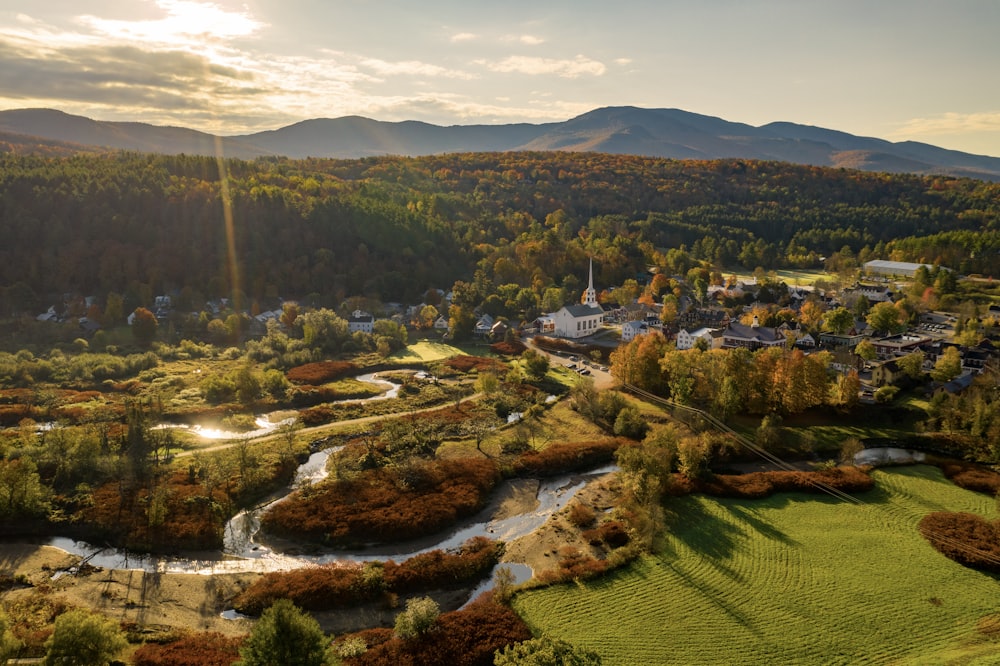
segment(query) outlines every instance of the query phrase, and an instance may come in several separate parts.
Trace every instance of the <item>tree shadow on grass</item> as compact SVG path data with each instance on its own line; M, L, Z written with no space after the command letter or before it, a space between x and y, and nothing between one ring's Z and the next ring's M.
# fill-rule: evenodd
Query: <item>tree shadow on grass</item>
M670 562L663 561L656 563L671 570L688 588L695 590L706 600L720 609L737 623L745 628L754 635L759 637L763 635L762 631L752 624L750 615L741 611L733 604L727 600L728 594L714 588L701 579L694 576Z
M788 546L796 546L800 545L799 543L777 528L772 524L760 518L751 508L734 504L725 503L722 506L733 515L736 520L748 524L762 536L770 540L779 542Z
M700 556L711 566L730 578L737 581L741 580L741 574L726 564L740 547L747 534L739 526L708 512L702 503L693 500L685 503L682 509L673 514L668 530L672 536ZM664 542L660 557L666 556L669 560L668 550L676 557L677 553Z

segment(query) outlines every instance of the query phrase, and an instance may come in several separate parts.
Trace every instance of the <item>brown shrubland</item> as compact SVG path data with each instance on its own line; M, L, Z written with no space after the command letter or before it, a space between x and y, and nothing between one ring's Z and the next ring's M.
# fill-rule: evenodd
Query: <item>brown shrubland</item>
M920 534L929 541L934 548L949 558L967 567L1000 574L1000 533L995 522L991 522L975 514L960 512L935 512L927 515L919 523Z
M179 639L165 644L148 643L139 648L132 657L132 663L136 666L229 666L239 658L239 648L243 640L243 637L229 637L217 632L202 632L190 634Z

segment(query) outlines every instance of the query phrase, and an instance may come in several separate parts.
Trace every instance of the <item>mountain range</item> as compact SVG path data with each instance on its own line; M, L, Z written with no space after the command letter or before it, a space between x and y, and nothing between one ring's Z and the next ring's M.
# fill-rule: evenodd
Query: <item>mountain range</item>
M235 136L217 136L190 129L135 122L99 121L50 109L23 109L0 111L0 151L63 154L74 151L127 150L173 154L216 154L220 148L224 156L248 159L265 156L355 158L383 155L421 155L458 152L529 151L588 151L681 159L739 158L900 173L939 174L1000 181L1000 158L965 153L918 142L895 142L790 122L774 122L759 127L676 109L645 109L633 107L607 107L594 110L561 123L440 126L417 121L385 122L356 116L311 119L273 130Z

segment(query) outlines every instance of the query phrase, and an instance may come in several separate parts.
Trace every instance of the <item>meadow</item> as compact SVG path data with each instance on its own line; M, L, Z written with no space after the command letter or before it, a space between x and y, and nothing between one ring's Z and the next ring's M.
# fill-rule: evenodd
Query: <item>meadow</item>
M696 495L667 500L668 529L656 553L600 580L521 592L513 605L536 633L543 632L597 652L606 664L731 664L735 663L896 664L995 663L1000 656L998 578L959 566L936 552L918 533L917 522L930 511L968 511L992 519L996 517L995 499L955 487L934 467L916 466L875 471L876 489L858 496L864 503L858 506L822 496L786 493L755 501L719 499Z

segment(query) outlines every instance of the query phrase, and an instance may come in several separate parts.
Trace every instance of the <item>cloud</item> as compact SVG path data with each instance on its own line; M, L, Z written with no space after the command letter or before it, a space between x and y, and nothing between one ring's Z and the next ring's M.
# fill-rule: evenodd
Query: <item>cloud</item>
M418 61L402 61L392 62L371 58L366 58L359 61L359 64L373 70L379 75L388 76L399 75L416 76L439 77L463 79L474 79L474 75L458 70L453 70L431 64Z
M631 58L622 57L614 60L615 64L622 66L625 66L633 62Z
M203 41L207 39L215 41L250 35L265 26L246 13L228 11L213 3L205 3L186 0L157 0L155 4L165 13L164 17L154 20L126 21L102 18L88 15L79 17L79 22L107 37L138 40L148 43L189 43L193 40Z
M540 45L546 41L542 38L531 35L523 35L519 37L519 41L523 44L528 45Z
M932 117L911 119L890 134L890 138L901 138L925 135L934 135L1000 131L1000 111L996 112L982 112L967 114L952 112Z
M478 60L473 62L487 67L490 71L505 73L518 73L532 75L543 75L552 74L565 78L576 78L587 75L600 76L606 72L606 66L601 62L579 55L572 59L556 59L522 56L511 56L496 62Z
M472 41L478 39L478 35L472 33L464 32L453 35L449 40L454 43Z

